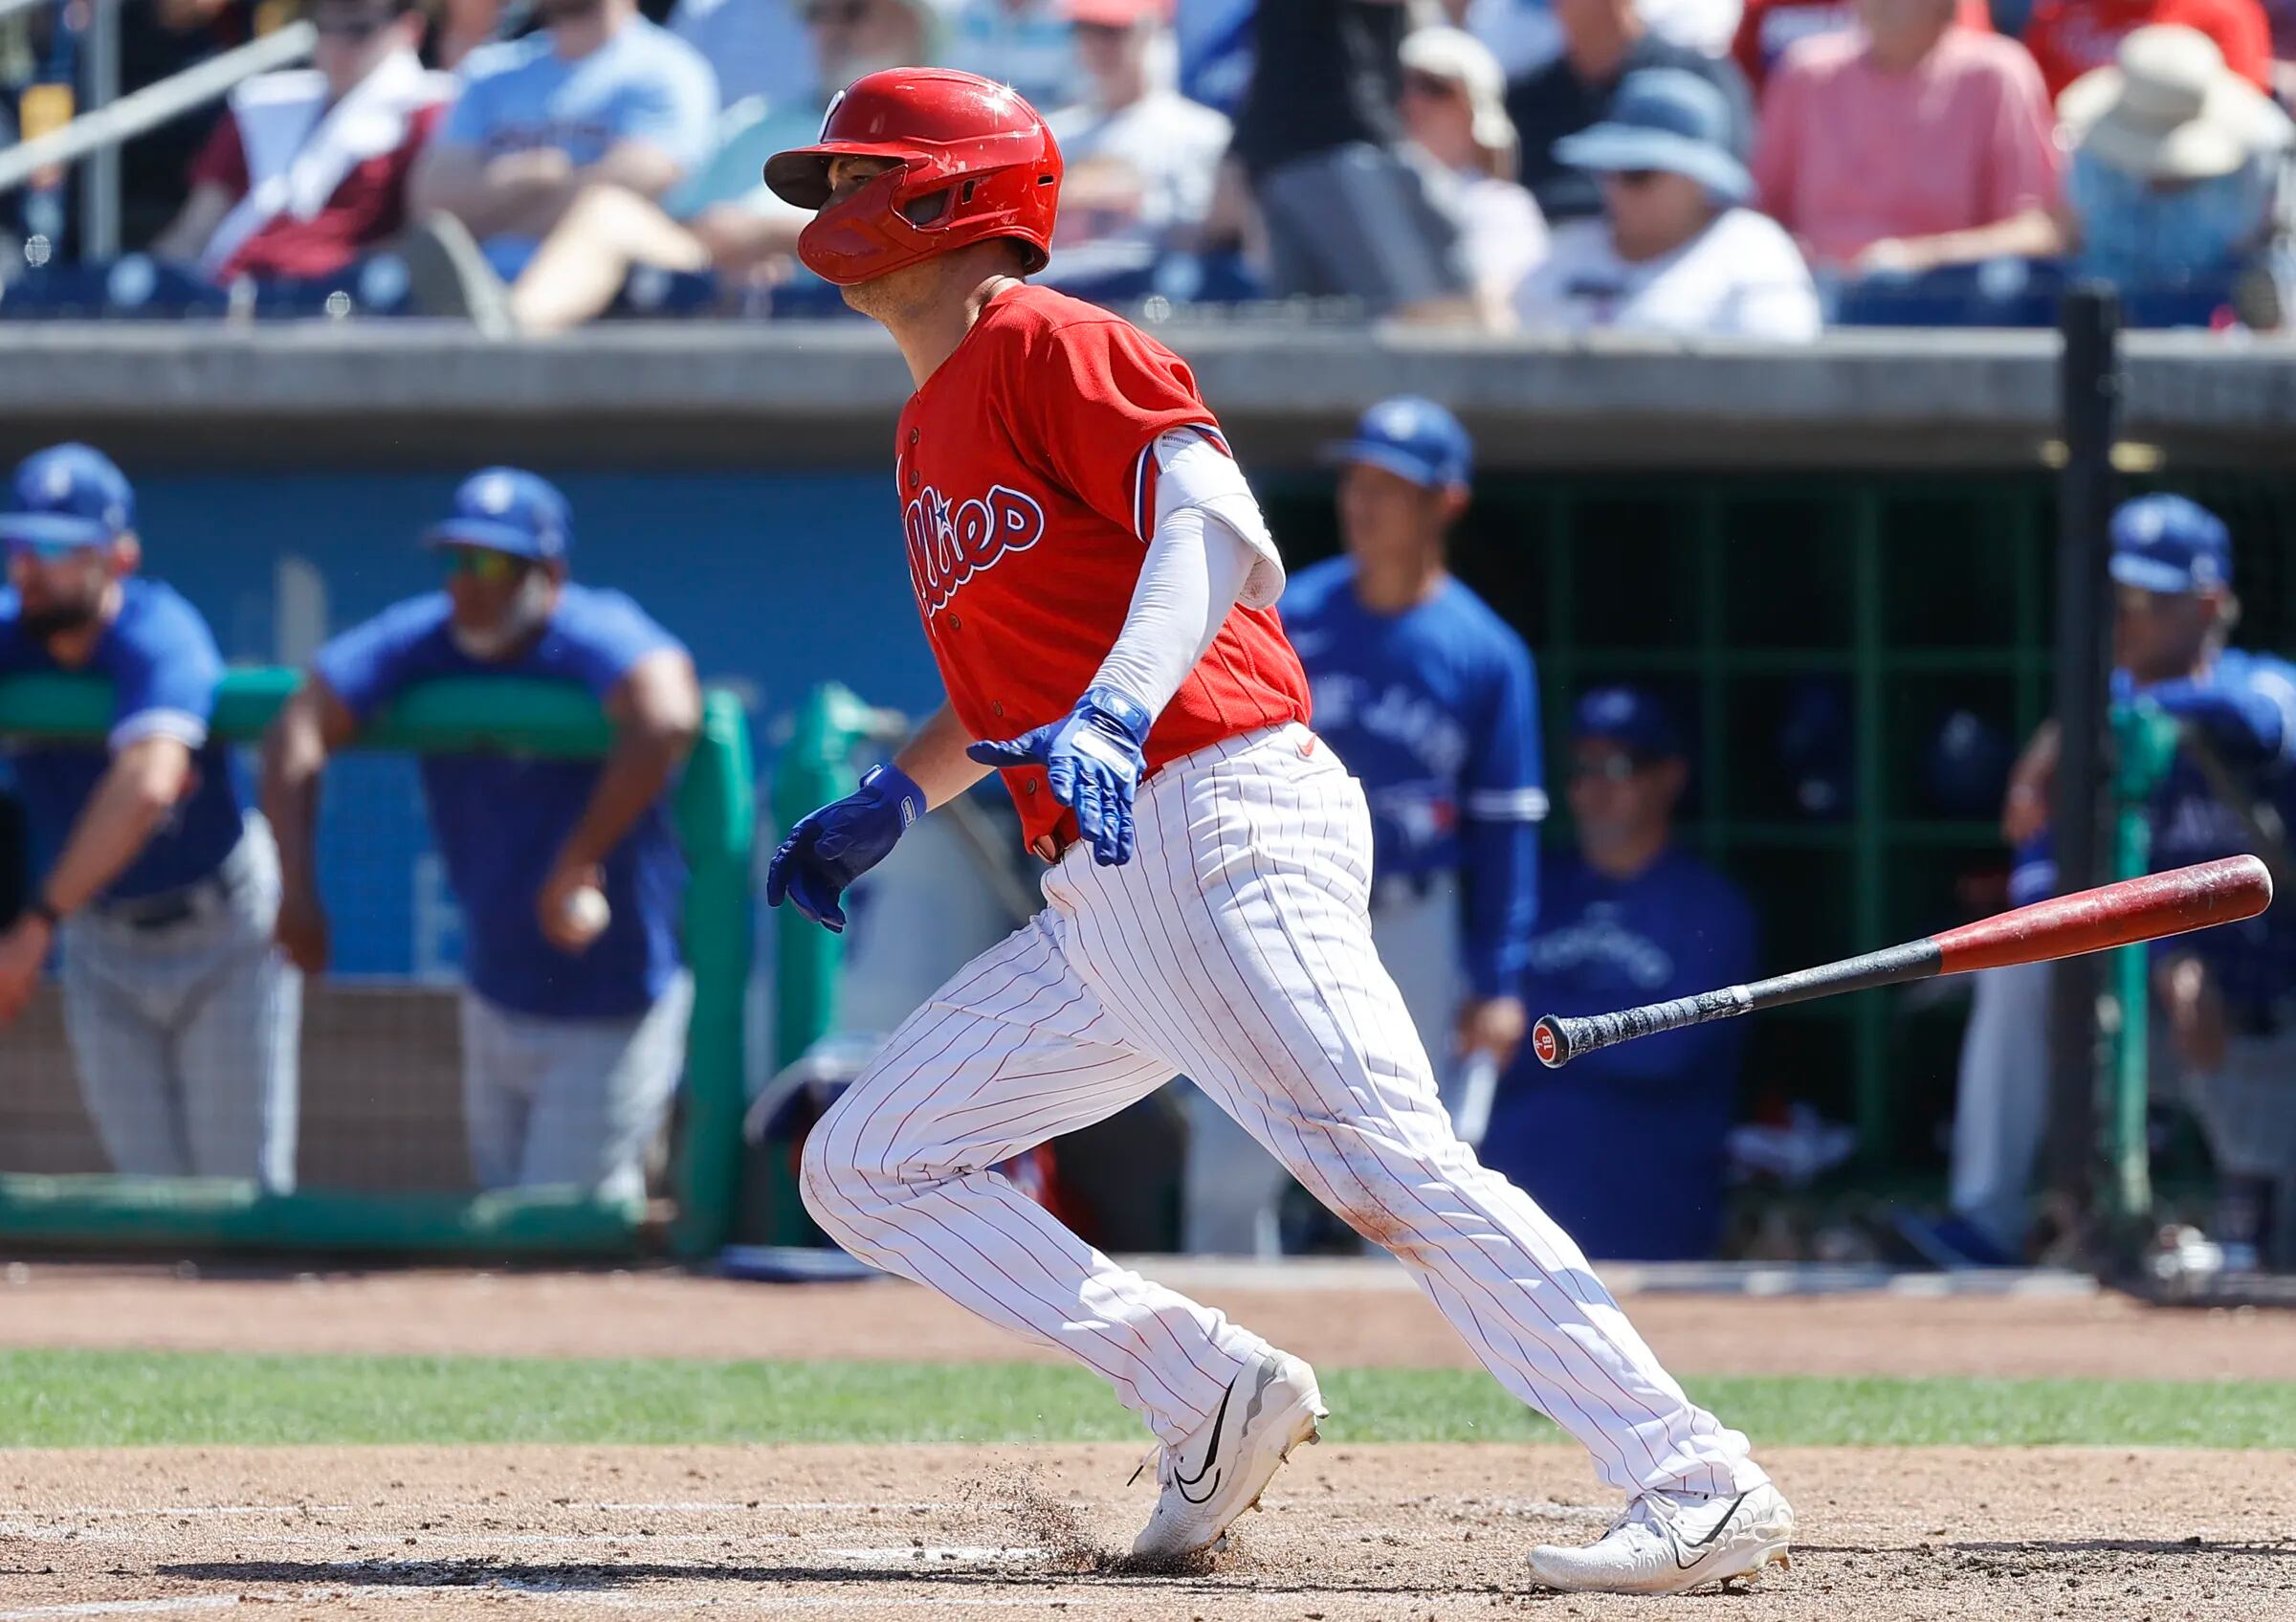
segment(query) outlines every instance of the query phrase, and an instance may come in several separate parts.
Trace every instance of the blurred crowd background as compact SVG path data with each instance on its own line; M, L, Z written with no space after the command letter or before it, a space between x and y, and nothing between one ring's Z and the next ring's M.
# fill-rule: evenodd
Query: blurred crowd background
M1298 303L1325 314L1538 333L1611 328L1799 342L1833 324L2046 324L2068 277L2110 279L2137 325L2275 328L2287 286L2296 6L2253 0L5 0L0 5L0 142L51 137L75 115L159 86L163 113L89 183L29 147L0 161L13 193L1 208L0 314L456 315L494 334L560 331L603 316L797 318L843 314L834 293L795 262L800 217L758 184L763 155L812 135L834 90L868 70L907 62L960 66L1010 83L1049 117L1070 167L1051 282L1112 305ZM202 97L174 76L214 69Z

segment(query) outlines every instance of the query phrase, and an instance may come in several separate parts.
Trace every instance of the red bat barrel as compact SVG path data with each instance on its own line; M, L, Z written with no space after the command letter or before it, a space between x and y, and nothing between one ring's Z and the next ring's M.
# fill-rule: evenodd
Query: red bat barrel
M1951 974L2028 962L2073 956L2251 918L2264 911L2272 898L2272 883L2266 864L2251 854L2180 868L2046 900L1945 931L1932 938L1940 953L1939 972Z

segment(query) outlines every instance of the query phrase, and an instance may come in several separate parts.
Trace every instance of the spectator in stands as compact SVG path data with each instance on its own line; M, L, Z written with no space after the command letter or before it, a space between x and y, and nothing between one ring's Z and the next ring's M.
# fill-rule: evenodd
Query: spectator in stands
M694 47L711 64L721 103L729 109L752 98L763 98L768 110L811 102L820 74L806 25L805 8L791 0L678 0L667 22L672 33Z
M2122 38L2145 25L2181 25L2205 34L2216 43L2227 67L2260 89L2271 88L2271 32L2260 0L2037 0L2022 37L2040 67L2049 97L2056 98L2084 74L2113 64Z
M2134 30L2121 43L2118 65L2084 76L2060 98L2059 112L2072 153L2066 177L2064 228L2080 274L2110 280L2125 289L2198 287L2232 294L2244 272L2254 276L2238 300L2252 325L2278 325L2280 300L2272 290L2275 250L2285 248L2290 155L2296 125L2267 98L2227 68L2214 42L2195 31L2175 25Z
M239 278L314 280L335 276L370 249L395 235L404 225L408 178L425 143L435 130L453 95L452 79L424 70L415 55L421 16L413 0L316 0L309 16L318 32L314 68L267 73L242 81L192 168L190 195L152 250L160 256L196 265L201 275L222 285Z
M659 201L631 189L602 184L588 188L550 233L508 293L509 323L531 334L562 331L597 317L613 303L633 269L641 266L688 274L712 272L726 279L762 276L807 277L793 260L798 235L813 215L780 201L759 179L765 156L813 139L832 93L870 72L933 58L939 38L938 11L927 0L806 0L804 14L822 78L808 97L774 109L729 140L698 173Z
M943 65L975 73L1009 85L1042 112L1066 105L1088 92L1070 28L1066 0L950 0L949 34Z
M1513 291L1548 252L1547 232L1535 202L1515 178L1519 157L1513 128L1504 107L1504 81L1496 59L1472 34L1446 26L1416 29L1402 41L1402 119L1411 142L1433 165L1430 194L1457 224L1467 272L1489 326L1510 324Z
M1770 74L1788 47L1803 38L1853 31L1860 27L1855 0L1746 0L1730 53L1759 99ZM1994 25L1986 0L1959 0L1955 15L1961 26L1990 32Z
M1723 98L1727 111L1724 144L1730 155L1743 162L1752 144L1753 110L1745 83L1733 65L1655 33L1642 18L1634 0L1555 0L1555 13L1563 33L1562 55L1509 88L1506 104L1521 142L1522 181L1534 195L1549 225L1600 213L1602 195L1593 176L1557 156L1556 143L1606 118L1618 88L1629 74L1655 68L1675 69L1709 80Z
M1769 80L1754 166L1761 206L1797 238L1813 267L1850 278L1873 272L1911 275L1947 265L2005 256L2049 256L2063 247L2056 217L2059 158L2049 105L2032 60L2017 42L1958 25L1954 0L1857 0L1864 32L1816 35L1790 48Z
M1079 57L1091 87L1084 101L1050 112L1048 121L1067 164L1048 283L1085 296L1113 277L1137 276L1163 255L1190 248L1212 204L1219 167L1230 135L1227 119L1156 84L1154 56L1167 42L1165 0L1066 0Z
M1261 0L1252 17L1255 72L1237 119L1231 152L1247 177L1265 232L1269 281L1276 295L1358 299L1373 312L1413 321L1471 322L1477 318L1453 223L1430 199L1424 178L1402 152L1400 45L1409 20L1403 0Z
M714 79L707 63L689 46L640 15L634 0L536 0L545 27L523 39L484 47L464 63L460 99L414 169L409 206L423 225L406 248L418 304L433 312L472 314L493 328L502 325L497 284L482 275L473 237L483 247L483 265L504 279L515 278L554 226L593 187L606 186L650 198L660 196L710 154L718 108Z
M446 569L446 589L400 603L326 643L264 740L264 800L279 832L285 881L277 936L289 958L311 974L326 969L330 939L313 858L319 782L324 764L408 686L436 678L539 678L585 685L614 721L614 744L605 760L544 761L494 754L425 755L420 766L431 828L465 921L467 988L462 1004L463 1099L474 1173L481 1188L569 1184L619 1198L642 1193L644 1157L662 1126L682 1068L693 987L676 947L684 868L672 830L665 790L699 726L699 691L687 651L625 595L570 582L571 522L562 493L531 473L494 467L473 476L456 491L452 515L423 538ZM583 892L604 892L605 917L582 909Z
M200 613L166 585L142 577L133 489L113 462L87 445L61 444L35 454L18 467L0 527L11 590L0 599L0 674L83 672L109 681L109 730L100 744L43 744L13 751L14 771L35 848L48 861L25 909L0 938L0 1026L20 1012L59 943L64 1021L85 1106L115 1170L135 1175L249 1178L275 1191L294 1185L300 980L270 947L280 895L278 856L263 819L250 814L230 749L208 730L224 665Z
M1598 178L1604 211L1599 220L1572 220L1556 230L1551 255L1524 282L1516 298L1517 316L1528 330L1615 329L1678 336L1722 336L1800 343L1817 337L1821 320L1812 280L1794 244L1777 223L1744 205L1752 191L1751 177L1728 145L1730 108L1722 93L1707 80L1673 68L1631 74L1621 87L1608 119L1559 143L1557 155Z
M1568 789L1578 849L1549 852L1540 875L1541 913L1529 944L1524 998L1536 1011L1584 1016L1751 980L1756 966L1755 916L1735 885L1674 844L1674 817L1689 777L1680 735L1657 700L1631 686L1587 692L1575 708ZM1712 1255L1722 1229L1725 1138L1736 1110L1742 1025L1724 1020L1593 1053L1550 1072L1525 1049L1500 1085L1481 1160L1529 1193L1596 1258L1647 1260L1703 1259ZM1618 1178L1627 1165L1654 1198L1621 1199Z

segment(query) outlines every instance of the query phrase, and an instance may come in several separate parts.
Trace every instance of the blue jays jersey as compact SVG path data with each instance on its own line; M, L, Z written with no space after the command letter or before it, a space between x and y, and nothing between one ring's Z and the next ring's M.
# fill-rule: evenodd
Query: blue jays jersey
M2123 671L2114 673L2115 700L2142 699L2157 704L2206 742L2246 795L2277 811L2282 827L2296 833L2296 665L2242 650L2225 650L2204 675L2138 688ZM2208 962L2238 1029L2267 1030L2296 1013L2284 1005L2296 993L2296 910L2283 903L2251 920L2174 938L2157 945L2155 951L2193 950ZM2238 811L2219 799L2190 749L2181 749L2150 806L2152 869L2159 871L2251 851L2254 845ZM2059 885L2051 850L2043 839L2018 852L2011 899L2020 904L2055 891Z
M1280 607L1284 625L1311 680L1314 726L1364 786L1373 816L1376 879L1462 870L1467 894L1466 967L1482 995L1510 989L1520 969L1521 942L1536 913L1535 823L1546 813L1534 661L1522 639L1467 586L1446 576L1431 597L1399 615L1374 613L1355 594L1353 561L1338 557L1292 575Z
M542 936L534 902L566 837L585 813L602 769L600 761L428 754L420 761L425 798L451 883L465 914L467 980L486 999L512 1011L552 1017L623 1018L643 1012L666 988L678 967L677 928L686 869L662 801L651 806L602 863L611 919L606 931L580 954L561 951ZM446 677L513 676L574 680L603 700L641 658L680 645L624 594L567 584L541 641L516 661L481 662L460 652L452 637L447 595L436 592L403 602L331 640L318 654L313 668L364 725L398 691L418 680Z
M1725 1134L1734 1115L1743 1021L1717 1021L1589 1054L1556 1071L1540 1065L1527 1042L1499 1088L1480 1158L1527 1190L1593 1256L1614 1259L1686 1259L1710 1255L1720 1233ZM1523 992L1531 1012L1582 1017L1748 981L1755 971L1755 927L1752 909L1733 884L1695 857L1671 849L1642 873L1623 881L1600 875L1574 853L1550 853L1541 881L1542 916L1530 943ZM1622 1198L1623 1175L1643 1197Z
M191 788L135 858L102 893L105 899L140 899L188 886L213 874L240 838L245 800L230 750L208 732L223 664L211 633L196 610L172 589L156 581L132 576L121 583L119 610L82 671L113 681L112 725L102 744L25 746L13 754L14 773L42 867L60 854L77 818L119 750L153 735L175 738L194 752ZM20 633L20 598L12 589L0 592L0 675L59 672L44 644Z

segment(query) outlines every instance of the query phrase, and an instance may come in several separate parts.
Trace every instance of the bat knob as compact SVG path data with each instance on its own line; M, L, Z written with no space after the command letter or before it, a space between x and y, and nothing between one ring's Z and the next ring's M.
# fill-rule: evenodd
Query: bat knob
M1541 1015L1534 1026L1531 1038L1534 1052L1543 1065L1549 1068L1559 1068L1568 1062L1572 1055L1569 1042L1560 1023L1555 1015Z

